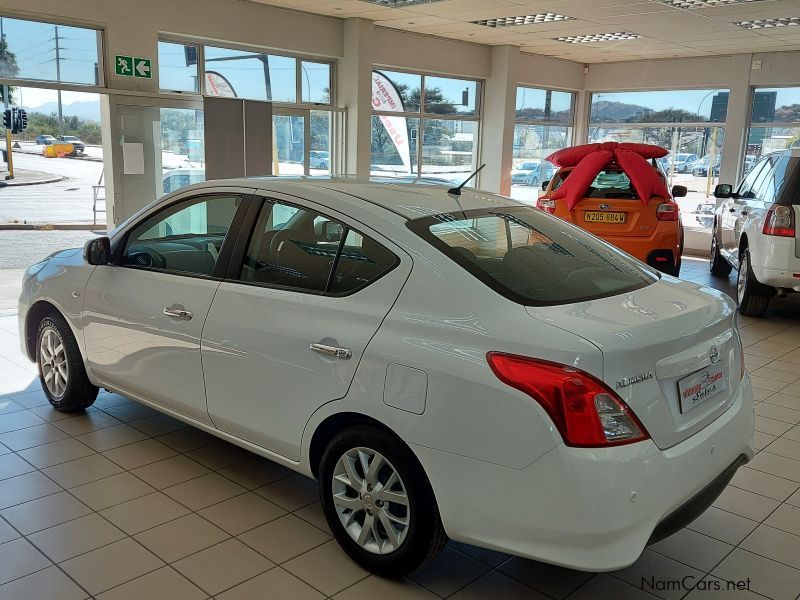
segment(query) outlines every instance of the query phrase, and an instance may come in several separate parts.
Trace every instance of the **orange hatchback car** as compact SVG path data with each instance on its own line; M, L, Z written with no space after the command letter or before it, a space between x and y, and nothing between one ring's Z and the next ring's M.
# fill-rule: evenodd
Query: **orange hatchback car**
M551 180L543 183L542 188L545 192L537 201L537 208L566 220L586 230L663 272L676 276L680 273L683 244L683 232L678 204L671 198L686 196L686 187L677 185L672 188L671 195L667 193L665 176L655 162L641 162L654 172L646 176L659 178L662 190L660 195L652 195L643 202L632 179L636 177L612 158L594 176L588 186L580 185L580 192L572 191L573 201L556 193L566 182L578 165L561 167ZM589 181L584 168L583 179Z

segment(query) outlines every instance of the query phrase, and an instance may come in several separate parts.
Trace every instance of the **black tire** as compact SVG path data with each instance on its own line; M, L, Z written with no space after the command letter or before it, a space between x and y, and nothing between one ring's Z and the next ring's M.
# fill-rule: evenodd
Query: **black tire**
M369 571L387 577L400 577L415 570L437 555L448 541L442 524L433 491L421 465L409 448L394 435L370 424L358 424L339 432L329 443L321 459L319 471L319 482L322 507L330 528L343 550L357 563ZM379 453L390 463L389 467L396 471L402 481L408 501L409 521L407 531L398 548L382 555L364 548L353 539L342 524L333 499L334 476L337 464L346 453L357 448L365 448ZM366 512L360 508L361 524L366 517Z
M749 251L746 247L740 254L739 273L737 279L737 298L739 306L739 311L742 315L755 317L762 316L768 308L771 297L775 295L775 291L772 287L764 285L758 282L752 270L750 259Z
M709 262L711 275L717 277L728 277L732 269L732 265L723 258L719 251L719 242L717 229L715 225L712 231L712 237Z
M43 318L38 325L36 339L36 357L42 389L52 406L57 410L64 412L78 412L84 410L93 404L97 396L99 389L89 381L78 345L65 319L59 313L51 313ZM46 360L43 354L42 338L52 330L62 342L65 360L63 362L67 372L66 383L62 392L57 392L50 389L45 377L45 366Z

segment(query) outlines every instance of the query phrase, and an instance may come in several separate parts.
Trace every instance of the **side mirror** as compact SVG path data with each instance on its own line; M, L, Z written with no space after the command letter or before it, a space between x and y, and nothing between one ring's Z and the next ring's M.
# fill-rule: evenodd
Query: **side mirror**
M671 194L673 198L679 198L686 197L688 190L686 186L680 185L674 185L671 190Z
M325 221L322 225L322 241L327 242L336 242L340 241L343 233L343 226L339 223L332 221Z
M541 189L544 191L546 191L550 183L550 180L544 180L541 185Z
M84 259L91 265L107 265L110 261L111 255L110 238L103 236L88 241L84 248Z
M728 184L718 184L715 188L713 196L714 195L716 198L723 199L731 198L733 193L732 185Z

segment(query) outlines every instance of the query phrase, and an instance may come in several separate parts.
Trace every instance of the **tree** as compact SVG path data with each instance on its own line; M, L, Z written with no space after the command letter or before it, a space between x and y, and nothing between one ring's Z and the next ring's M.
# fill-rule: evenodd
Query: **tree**
M19 74L19 67L17 63L16 55L9 49L7 40L4 35L0 42L0 78L16 78ZM7 88L9 92L9 103L13 103L13 88L10 86L0 86L0 101L5 102L4 91Z

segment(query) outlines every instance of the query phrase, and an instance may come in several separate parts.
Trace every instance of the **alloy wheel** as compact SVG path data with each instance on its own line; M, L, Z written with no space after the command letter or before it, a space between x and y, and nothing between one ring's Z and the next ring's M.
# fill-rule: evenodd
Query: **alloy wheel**
M342 525L349 535L360 547L374 554L387 554L396 550L402 545L409 531L410 517L410 506L406 488L398 472L386 458L375 450L363 447L351 448L340 457L333 472L332 485L333 504Z
M55 397L59 398L64 395L69 379L69 367L64 344L58 332L53 328L48 326L43 331L41 335L39 360L43 379L48 391Z

